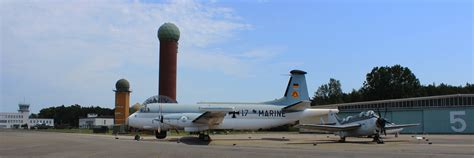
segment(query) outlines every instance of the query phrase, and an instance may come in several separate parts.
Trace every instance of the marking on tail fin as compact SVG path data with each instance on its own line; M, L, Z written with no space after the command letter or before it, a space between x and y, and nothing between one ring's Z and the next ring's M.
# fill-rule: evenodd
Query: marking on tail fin
M299 88L299 84L295 83L294 85L293 83L293 88L295 89Z
M292 93L292 97L297 98L299 97L299 93L297 91L293 91Z

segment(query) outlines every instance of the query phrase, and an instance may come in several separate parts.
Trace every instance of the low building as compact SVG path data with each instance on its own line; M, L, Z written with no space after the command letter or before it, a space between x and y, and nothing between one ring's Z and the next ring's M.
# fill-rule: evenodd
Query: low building
M34 127L40 125L48 126L50 127L54 127L54 119L50 119L38 118L30 118L28 122L30 127Z
M54 127L54 119L42 118L29 118L30 113L29 110L29 104L21 103L19 105L19 109L17 113L13 112L0 112L0 128L18 128L25 127L29 128L33 126L39 125L39 124L48 126L53 127Z
M98 117L97 114L88 114L88 117L86 118L80 118L79 121L79 128L92 128L97 127L106 126L111 129L114 124L114 118L112 117Z

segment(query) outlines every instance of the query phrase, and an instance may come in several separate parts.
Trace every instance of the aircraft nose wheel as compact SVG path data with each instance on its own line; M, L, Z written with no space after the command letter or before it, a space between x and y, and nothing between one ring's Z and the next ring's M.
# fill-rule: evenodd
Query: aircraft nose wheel
M372 140L378 144L384 144L384 142L382 138L381 139L380 135L375 135L374 138L374 140Z

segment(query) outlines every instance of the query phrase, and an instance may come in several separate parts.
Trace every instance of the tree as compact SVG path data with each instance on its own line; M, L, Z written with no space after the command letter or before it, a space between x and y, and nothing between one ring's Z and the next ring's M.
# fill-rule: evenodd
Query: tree
M138 103L135 103L131 108L130 106L129 113L130 115L139 110L142 106L141 104L137 102Z
M38 114L32 113L31 113L29 117L30 118L38 118Z
M387 99L404 98L409 97L420 96L420 90L421 86L419 81L409 68L398 65L395 65L391 67L386 66L384 67L377 67L373 68L371 72L366 75L366 80L363 85L362 90L363 95L365 100L380 100Z
M62 106L45 108L40 110L40 112L38 115L39 118L53 118L56 125L60 126L61 127L78 127L79 122L79 118L86 117L88 113L94 113L99 115L100 116L111 116L115 115L113 109L105 108L90 106L92 107L81 107L80 105L76 104L67 107L63 105Z
M334 104L335 103L341 103L343 100L343 94L341 86L340 81L332 78L331 77L328 85L329 89L329 102Z
M468 83L464 86L453 86L443 83L436 85L435 83L427 85L420 85L420 81L416 77L409 68L398 65L393 65L395 66L374 67L371 72L366 75L366 80L363 84L363 87L358 90L354 89L349 93L343 93L341 89L341 85L339 81L331 78L328 84L324 84L319 87L312 99L311 106L339 103L359 102L364 101L376 100L393 99L415 97L455 94L474 94L474 84Z
M340 81L332 78L331 77L328 84L324 84L319 87L315 93L314 98L313 96L311 104L312 106L319 105L332 104L339 103L343 102L343 97L344 93L342 91Z

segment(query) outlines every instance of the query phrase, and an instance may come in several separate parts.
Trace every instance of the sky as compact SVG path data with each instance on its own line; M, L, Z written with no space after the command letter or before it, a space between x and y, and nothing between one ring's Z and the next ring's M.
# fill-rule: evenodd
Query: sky
M253 102L272 100L282 96L289 78L289 71L299 69L307 72L308 91L311 96L320 85L327 83L331 77L340 80L344 93L360 88L365 80L365 76L373 67L399 64L412 70L422 84L443 83L458 86L474 81L473 50L473 2L468 0L317 0L289 0L185 1L181 0L169 1L73 0L69 1L49 0L34 1L18 0L0 0L1 35L0 40L0 112L15 112L20 102L30 103L32 112L37 113L40 109L53 106L79 104L83 106L97 106L113 108L115 82L124 77L131 85L131 104L142 103L145 99L158 93L159 43L156 30L165 22L175 23L181 31L178 52L177 100L181 103L193 103L203 101L230 101Z

